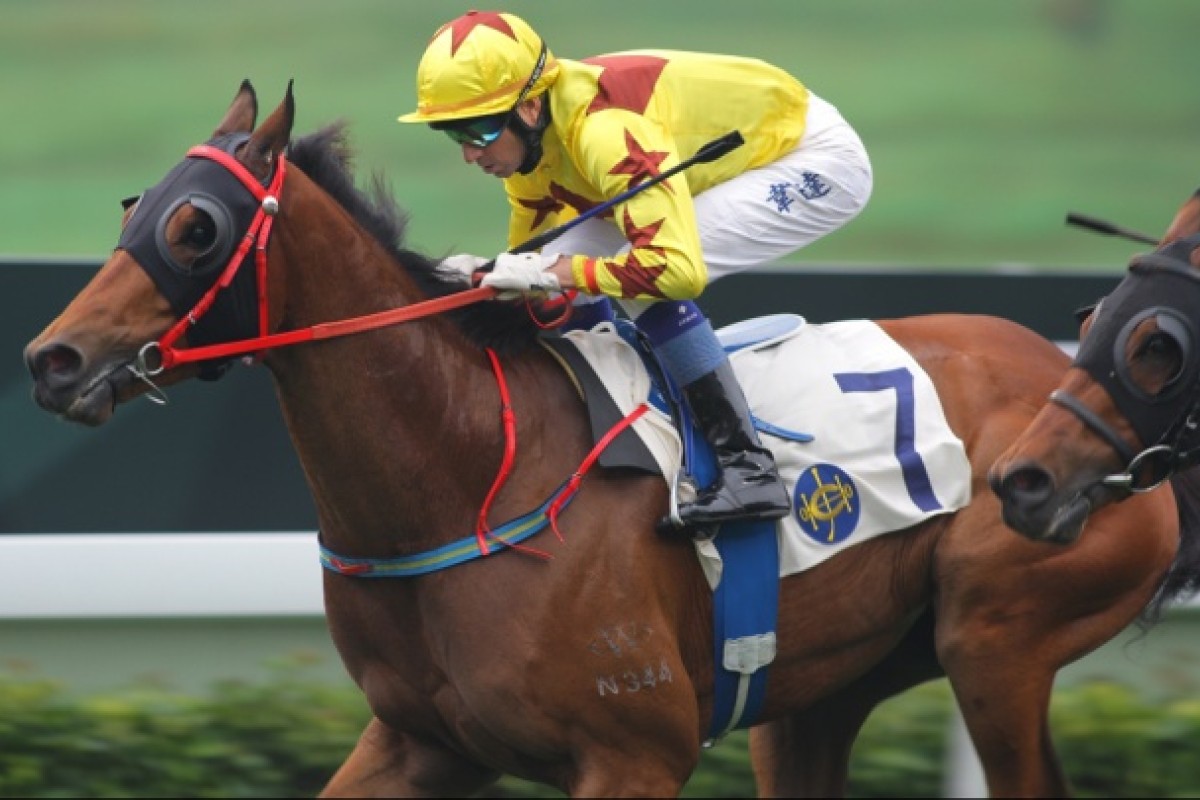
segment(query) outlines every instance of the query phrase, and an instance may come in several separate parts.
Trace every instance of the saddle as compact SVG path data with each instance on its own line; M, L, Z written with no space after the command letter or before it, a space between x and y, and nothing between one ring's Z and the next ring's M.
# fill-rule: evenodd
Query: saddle
M793 499L793 514L777 523L786 545L780 576L811 568L842 549L872 537L916 525L933 515L955 511L970 500L970 470L964 447L949 426L931 380L917 362L873 322L861 319L813 325L797 315L781 314L745 320L717 331L742 386L763 445L771 449ZM631 322L620 320L591 329L547 336L542 341L571 375L585 401L596 442L643 402L652 409L619 435L599 457L601 467L631 469L662 476L671 486L689 480L703 486L706 476L706 447L677 391ZM720 571L708 574L714 587Z

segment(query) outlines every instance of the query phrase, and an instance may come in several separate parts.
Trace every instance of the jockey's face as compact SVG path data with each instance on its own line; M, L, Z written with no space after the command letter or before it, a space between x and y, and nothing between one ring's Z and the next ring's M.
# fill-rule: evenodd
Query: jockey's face
M475 164L488 174L501 179L505 179L513 175L524 161L526 148L521 138L506 126L500 136L489 144L482 147L469 143L464 143L460 145L464 159L468 164ZM520 103L516 111L526 123L531 125L536 122L540 113L541 96Z

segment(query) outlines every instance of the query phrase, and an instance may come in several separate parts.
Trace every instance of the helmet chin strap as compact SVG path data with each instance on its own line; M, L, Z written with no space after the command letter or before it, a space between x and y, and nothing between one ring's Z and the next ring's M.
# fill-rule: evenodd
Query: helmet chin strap
M549 104L543 93L538 117L534 125L528 125L517 111L509 115L507 127L515 133L525 146L525 157L517 169L518 174L526 175L532 172L540 161L543 154L542 141L545 129L549 126L551 119Z

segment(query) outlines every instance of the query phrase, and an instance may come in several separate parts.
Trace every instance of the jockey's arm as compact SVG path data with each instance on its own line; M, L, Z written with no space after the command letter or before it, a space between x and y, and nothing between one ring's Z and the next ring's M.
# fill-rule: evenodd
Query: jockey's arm
M612 209L612 220L630 245L628 250L614 255L593 257L575 254L572 260L571 285L588 294L653 301L665 299L691 299L697 297L707 284L707 272L703 259L692 196L686 177L676 177L632 194ZM608 198L617 198L678 163L677 144L665 127L641 115L622 109L610 109L590 115L576 137L574 159L589 182ZM557 276L562 268L561 259L552 266Z

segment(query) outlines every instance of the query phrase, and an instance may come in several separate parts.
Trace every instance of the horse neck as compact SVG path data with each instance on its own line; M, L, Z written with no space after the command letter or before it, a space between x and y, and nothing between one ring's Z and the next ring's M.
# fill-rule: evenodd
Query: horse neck
M332 548L349 554L379 556L418 551L447 542L446 530L466 536L502 454L503 436L499 421L497 384L484 351L471 345L449 320L433 317L363 333L275 350L265 361L274 378L284 417L313 493L323 537ZM274 316L285 330L406 306L422 299L400 265L332 201L318 211L293 198L292 211L312 224L278 224L271 245L271 280L278 293L270 298Z

